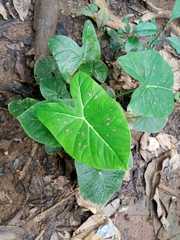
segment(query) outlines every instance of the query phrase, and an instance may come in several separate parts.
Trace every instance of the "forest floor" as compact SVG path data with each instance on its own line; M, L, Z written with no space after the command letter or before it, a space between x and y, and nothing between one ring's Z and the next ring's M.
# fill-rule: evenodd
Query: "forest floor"
M12 1L8 1L14 14L15 19L8 14L5 20L0 14L0 240L21 240L26 239L33 240L66 240L71 239L74 232L89 218L95 217L94 222L88 222L83 229L84 237L79 236L77 230L75 239L106 239L96 237L97 228L103 225L103 214L93 214L89 209L79 205L77 194L78 185L71 157L64 152L49 155L45 151L44 146L36 143L25 134L18 121L8 111L8 104L14 100L28 97L39 98L38 88L34 83L33 70L26 65L27 55L33 38L34 0L30 5L27 16L22 22L13 6ZM154 134L149 134L132 130L132 142L133 168L126 174L122 185L118 192L113 195L108 203L111 208L107 215L117 229L115 238L115 229L110 239L135 240L141 239L148 240L158 239L163 240L180 240L180 132L180 103L177 101L166 125L160 133ZM61 0L59 4L59 9L57 29L57 33L69 36L81 45L81 36L84 23L88 18L77 14L77 9L90 2L83 0ZM144 1L107 0L106 4L110 12L119 18L126 16L132 24L136 23L144 15L148 21L146 13L153 13L155 9L148 7ZM180 57L168 44L163 44L158 49L174 70L175 80L174 92L180 91ZM120 84L109 75L107 85L112 84L116 93L132 88L134 83L131 81L125 84ZM172 10L175 0L166 1L162 0L150 0L149 2L158 8L165 10ZM115 62L108 46L103 44L103 59L111 67ZM180 36L180 20L176 20L167 30L170 35ZM158 176L156 193L151 200L147 195L148 189L152 187L152 178L154 174ZM161 27L164 23L168 21L167 17L161 18L155 15L157 25ZM97 30L98 37L102 35L101 31ZM124 99L121 103L125 102L129 99Z

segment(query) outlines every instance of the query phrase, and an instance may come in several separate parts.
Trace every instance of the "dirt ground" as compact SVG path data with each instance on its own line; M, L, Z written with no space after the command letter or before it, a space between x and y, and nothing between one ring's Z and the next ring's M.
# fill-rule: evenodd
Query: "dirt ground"
M33 71L26 64L27 53L33 38L33 31L34 1L32 1L28 14L24 21L20 20L17 13L12 6L15 15L15 19L8 15L7 21L0 16L0 240L27 239L42 240L71 239L74 231L92 215L91 211L86 211L78 205L75 195L77 188L76 174L70 157L62 151L60 154L48 155L43 146L34 142L25 134L18 121L8 111L7 107L10 102L27 97L39 98L38 87L34 84ZM132 130L132 140L133 168L127 173L122 186L118 192L112 196L110 203L117 202L110 218L120 233L122 240L153 240L158 239L162 240L171 239L176 240L180 239L180 137L180 103L177 102L173 111L165 127L159 134L146 134ZM81 44L81 34L84 22L87 18L83 16L77 16L77 9L90 1L80 0L61 0L59 4L59 9L57 29L57 33L66 35L74 39L77 43ZM174 150L178 160L172 165L172 155L164 158L164 167L158 173L161 177L158 189L158 198L152 200L147 197L147 185L145 174L150 163L160 156L158 150L162 154L169 149ZM108 9L118 17L126 16L133 23L148 11L152 11L141 1L107 0ZM180 81L180 62L179 55L175 54L163 45L161 52L170 54L170 59L179 64L176 70L176 87L175 91L179 91ZM151 0L150 3L159 8L166 10L172 10L175 0L166 1L162 0L157 1ZM112 60L108 50L103 50L105 60L111 62ZM150 141L158 141L161 148L150 146ZM169 231L163 230L168 223L163 221L164 217L169 221ZM166 19L157 19L157 23L160 27ZM165 146L169 140L170 147ZM154 169L153 175L157 173ZM98 35L102 35L99 30ZM171 28L167 31L171 32Z

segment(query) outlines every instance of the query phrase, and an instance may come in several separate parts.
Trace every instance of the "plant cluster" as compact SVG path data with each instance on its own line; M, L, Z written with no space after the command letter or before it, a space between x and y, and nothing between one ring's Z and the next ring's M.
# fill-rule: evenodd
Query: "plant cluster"
M55 36L49 39L48 46L53 56L45 57L37 62L34 69L34 74L44 100L40 101L29 98L15 101L9 104L9 112L18 119L24 130L31 138L40 143L44 144L48 153L57 153L63 148L75 161L76 170L81 193L84 199L88 200L100 205L105 203L113 193L118 190L122 182L125 172L132 167L131 144L131 139L129 127L123 110L119 104L112 96L112 92L109 88L103 89L97 82L102 83L106 80L108 69L106 65L101 61L101 56L100 45L94 27L90 20L87 20L84 25L81 47L69 37L61 35ZM138 50L140 45L135 36L129 36L124 47L128 53L116 59L123 70L140 82L140 86L133 92L131 100L127 107L127 111L134 115L137 119L134 125L134 129L147 132L157 132L164 126L168 116L172 111L174 104L174 96L171 89L173 85L173 73L169 65L161 56L158 52L151 49L133 52L132 51L136 45ZM134 29L134 33L144 32L148 32L152 34L156 33L154 23L141 23ZM172 17L168 23L179 16L179 12L173 10ZM128 32L128 22L125 30L119 30L123 34ZM155 42L154 38L150 45L152 47Z

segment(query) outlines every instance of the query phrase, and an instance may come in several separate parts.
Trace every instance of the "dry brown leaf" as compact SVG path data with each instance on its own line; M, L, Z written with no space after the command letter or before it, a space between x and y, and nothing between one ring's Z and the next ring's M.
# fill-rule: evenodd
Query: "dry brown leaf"
M5 20L8 20L8 17L6 9L4 7L0 1L0 15L2 15Z
M102 210L103 215L105 215L109 217L110 217L116 212L120 205L120 200L121 199L117 198L105 206Z
M13 4L15 8L18 13L21 20L22 20L23 22L26 17L28 13L30 4L31 2L31 0L13 0Z
M174 79L173 92L175 92L175 93L180 91L180 60L176 60L178 59L175 57L165 49L164 49L160 51L159 52L166 61L168 62L172 69L174 74ZM164 47L168 46L169 48L169 45L165 45Z
M112 20L113 21L107 21L106 26L107 26L116 30L119 28L125 29L124 28L126 24L122 22L120 18L116 16L110 11L109 10L109 15ZM100 8L105 8L109 9L108 8L107 4L105 0L93 0L92 2L98 6ZM130 22L130 24L132 30L132 25Z
M163 229L161 228L157 235L158 239L162 240L166 240L170 239L175 240L179 240L180 238L180 230L178 222L178 218L176 210L176 203L177 199L174 197L172 197L168 211L167 219L169 223L169 231L167 232L163 231Z
M81 195L80 192L79 188L76 188L75 192L76 200L79 206L80 206L85 209L85 211L91 210L90 211L95 214L96 214L101 212L102 206L97 205L89 201L84 200Z
M77 229L74 233L72 238L70 239L74 240L91 239L95 235L95 231L98 227L107 222L108 222L108 217L101 214L97 214L92 216ZM92 236L91 237L90 239L88 235Z
M149 137L148 142L149 140L149 145L147 146L147 150L151 152L155 152L156 154L158 147L159 149L159 142L155 139L157 138L151 137Z
M149 133L144 133L141 138L140 141L140 147L142 150L146 150L148 145Z
M165 231L168 231L169 223L165 216L165 213L163 205L161 201L160 200L158 188L156 188L155 194L153 198L155 200L157 204L157 215L159 219L160 217L160 222L161 222Z
M146 190L147 197L148 196L152 200L155 194L156 189L160 183L161 176L160 172L161 172L163 168L163 164L164 160L168 158L170 154L171 151L170 150L166 152L159 157L152 160L153 161L148 164L145 174Z
M165 10L161 8L158 8L152 4L150 0L150 2L148 1L146 1L146 4L150 7L153 12L146 13L141 17L142 21L148 21L152 19L153 18L166 18L170 19L172 12L169 10Z
M16 18L13 12L9 3L10 2L6 2L6 7L8 11L9 15L11 15L15 20Z

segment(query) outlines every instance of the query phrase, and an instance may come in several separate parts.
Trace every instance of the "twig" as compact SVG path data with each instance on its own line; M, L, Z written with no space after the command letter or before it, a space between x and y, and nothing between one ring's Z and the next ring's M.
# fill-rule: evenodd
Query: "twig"
M35 153L37 149L38 145L37 143L34 143L34 145L31 151L30 156L24 166L22 170L21 172L20 170L20 176L18 180L20 181L21 179L21 181L24 180L25 176L26 176L27 172L32 160Z

